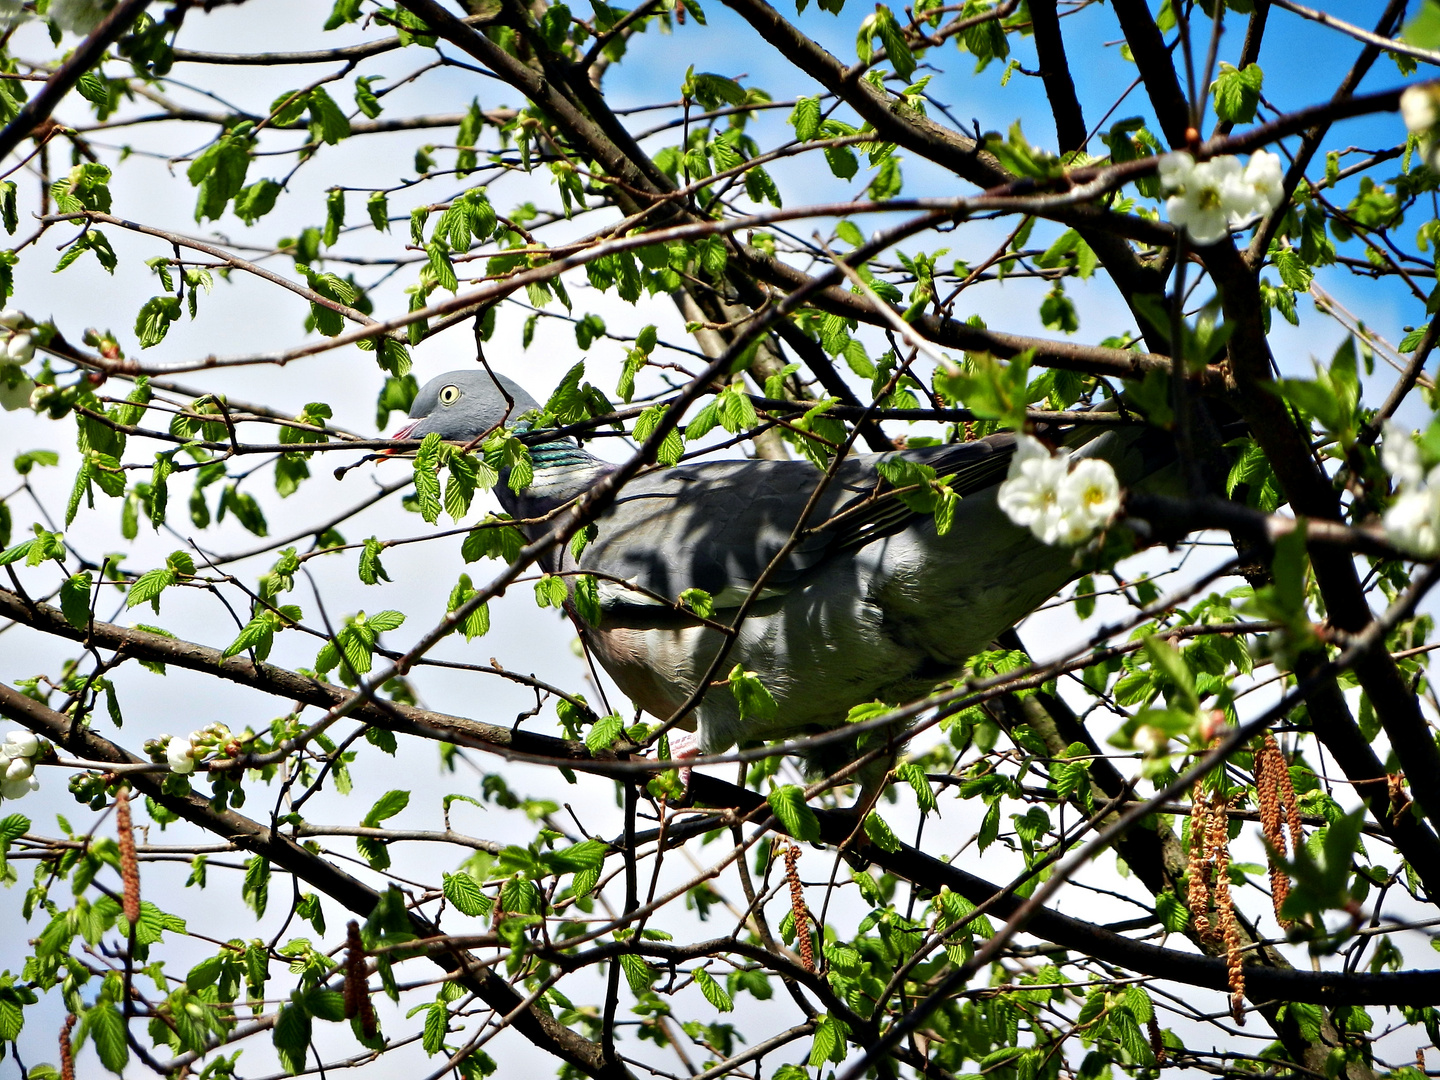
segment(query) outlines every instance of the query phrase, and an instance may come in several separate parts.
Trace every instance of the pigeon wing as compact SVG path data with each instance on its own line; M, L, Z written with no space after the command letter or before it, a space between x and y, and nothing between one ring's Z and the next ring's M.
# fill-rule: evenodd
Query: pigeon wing
M825 474L805 461L744 460L708 462L653 472L630 482L600 521L598 535L584 550L577 569L597 574L606 618L632 626L664 625L686 617L674 607L681 594L692 587L710 594L717 609L737 608L789 541ZM767 578L759 599L783 595L826 559L902 530L919 516L894 495L875 467L883 458L900 456L928 465L962 497L992 486L1005 476L1014 441L1004 436L967 443L899 451L886 455L854 455L843 462L810 511L806 533Z

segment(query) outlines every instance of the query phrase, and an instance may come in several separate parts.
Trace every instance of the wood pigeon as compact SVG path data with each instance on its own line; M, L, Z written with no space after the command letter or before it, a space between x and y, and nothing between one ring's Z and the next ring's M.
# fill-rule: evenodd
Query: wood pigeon
M965 443L848 456L806 522L811 531L767 581L698 712L698 737L676 741L674 756L721 753L735 745L832 729L843 724L852 707L875 700L897 703L914 699L961 672L963 663L1058 591L1075 573L1071 548L1046 546L1000 511L995 495L1016 446L1013 434L1004 433ZM685 589L698 588L713 596L715 621L728 624L764 569L789 539L823 473L809 462L748 459L695 462L645 472L630 481L598 522L598 534L577 561L567 549L554 549L543 565L551 573L585 571L597 575L602 618L583 633L595 657L638 708L661 720L669 719L705 676L723 637L678 606ZM430 432L464 443L539 406L515 381L480 369L439 375L420 390L399 438L420 438ZM577 496L614 468L566 438L533 444L534 481L517 494L502 483L495 490L506 511L521 519L543 515ZM876 465L894 456L931 466L961 496L950 531L938 536L933 516L910 511L895 498L875 498L888 489ZM1153 447L1142 447L1143 427L1095 431L1077 453L1109 459L1124 485L1155 471ZM772 719L741 715L736 697L722 681L736 663L758 676L778 706ZM827 773L855 757L854 744L831 743L806 756L812 772ZM531 527L532 540L548 527Z

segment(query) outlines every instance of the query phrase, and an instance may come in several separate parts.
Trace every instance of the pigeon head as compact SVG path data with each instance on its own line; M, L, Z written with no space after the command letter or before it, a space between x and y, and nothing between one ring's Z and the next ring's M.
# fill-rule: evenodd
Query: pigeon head
M527 392L508 377L483 370L460 370L447 373L428 381L419 391L408 414L412 422L392 435L394 439L408 438L419 439L432 432L438 433L444 440L468 441L503 423L513 423L520 415L540 407Z

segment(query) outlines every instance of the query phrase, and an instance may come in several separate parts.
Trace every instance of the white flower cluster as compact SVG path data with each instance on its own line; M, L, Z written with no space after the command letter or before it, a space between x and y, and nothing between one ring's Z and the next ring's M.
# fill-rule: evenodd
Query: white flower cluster
M1036 537L1048 545L1076 545L1091 538L1113 519L1120 506L1120 486L1110 463L1094 458L1073 459L1068 449L1053 455L1037 438L1023 434L1018 437L1016 451L997 496L999 506L1016 525L1029 528Z
M62 29L81 37L86 37L95 29L114 5L104 0L52 0L47 13L49 19Z
M0 350L0 408L10 411L29 406L35 384L20 367L33 358L35 350L33 338L29 330L35 324L23 313L13 308L0 309L0 341L4 342Z
M188 737L168 736L164 746L165 756L172 771L181 774L193 773L200 761L232 741L233 737L229 727L220 723L215 723L191 732Z
M1166 215L1176 228L1184 229L1194 243L1200 245L1213 243L1224 237L1232 227L1237 227L1278 207L1283 197L1283 172L1279 156L1263 150L1255 153L1243 168L1236 156L1222 155L1197 163L1191 154L1182 151L1166 154L1159 161L1159 175L1163 189L1169 196L1166 202Z
M1440 83L1432 82L1408 87L1400 97L1400 110L1408 131L1419 137L1419 146L1426 163L1432 170L1440 171L1440 146L1436 137L1440 127Z
M44 748L38 737L28 730L10 731L0 746L0 797L13 800L21 798L38 788L38 781L33 775L34 764Z
M1382 463L1395 482L1398 497L1384 515L1382 524L1387 539L1398 548L1419 556L1432 556L1440 552L1440 465L1435 466L1426 475L1417 444L1408 432L1388 421L1383 430Z

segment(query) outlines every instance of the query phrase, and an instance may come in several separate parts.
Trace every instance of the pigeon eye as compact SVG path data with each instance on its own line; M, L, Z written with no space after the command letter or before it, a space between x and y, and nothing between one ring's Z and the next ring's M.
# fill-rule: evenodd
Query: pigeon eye
M460 391L457 385L451 384L442 388L439 393L439 400L441 404L447 406L452 405L460 398Z

